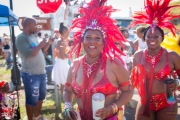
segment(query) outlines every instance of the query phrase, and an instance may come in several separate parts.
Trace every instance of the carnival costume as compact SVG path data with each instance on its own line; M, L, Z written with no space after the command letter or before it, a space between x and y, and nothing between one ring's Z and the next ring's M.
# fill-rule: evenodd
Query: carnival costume
M59 58L57 54L59 54L59 52L57 48L56 47L54 52L56 53L56 55L55 53L56 57L55 63L52 70L52 74L51 76L53 82L54 80L57 85L63 84L61 85L65 85L66 79L68 74L69 66L68 62L68 58L63 59ZM66 45L65 52L66 53L68 53L69 49L68 45L67 47Z
M148 117L150 116L150 110L154 111L155 112L169 105L167 102L166 96L165 92L160 94L153 94L152 91L152 86L155 79L158 80L162 81L166 79L171 73L172 72L170 67L168 63L168 51L162 48L156 56L152 56L148 54L147 49L143 52L142 56L145 56L145 61L143 66L141 63L141 59L139 64L133 68L132 73L132 80L134 81L134 85L138 90L140 96L141 102L145 107L143 112L142 114ZM167 28L171 31L174 36L175 34L174 30L175 31L176 29L172 23L170 23L170 20L179 16L180 15L172 15L170 14L170 10L175 7L180 7L177 5L169 6L169 4L171 0L144 0L145 10L145 12L141 11L135 12L134 16L133 17L134 21L131 23L130 27L133 27L140 24L146 24L151 25L148 27L152 28L152 33L153 33L156 26ZM166 52L166 62L164 66L159 72L155 73L155 69L160 60L162 56L163 52ZM145 68L146 68L146 65L147 61L150 65L150 73L147 72Z
M0 119L4 120L5 119L14 119L14 117L15 117L17 113L16 114L17 106L15 103L15 99L8 96L7 95L6 93L0 93ZM5 81L0 81L0 88L3 87L4 87L5 83Z
M178 39L178 35L177 34L175 38L172 34L173 33L168 33L170 34L166 35L162 43L161 42L161 46L167 49L167 50L171 50L176 52L176 53L180 55L180 45L178 45L178 41L179 43Z
M118 49L114 43L116 41L117 41L121 44L126 41L125 40L123 36L120 32L117 26L115 25L116 21L110 18L111 12L112 12L116 11L110 6L104 6L105 1L107 0L92 0L91 2L86 4L86 6L82 6L79 10L80 14L80 18L75 19L71 28L71 29L78 28L78 30L74 35L74 42L71 49L70 55L71 59L74 55L78 58L80 55L81 45L83 41L84 37L85 34L87 30L99 30L102 34L103 39L104 47L102 51L101 56L96 62L92 64L88 64L86 61L86 55L81 58L83 59L79 59L79 64L77 68L73 68L73 70L75 74L72 80L72 83L66 83L66 87L72 87L74 93L76 97L81 99L83 104L83 108L79 108L80 110L80 115L82 120L91 120L93 119L92 110L92 95L95 93L101 93L105 95L106 97L113 94L117 93L118 87L117 88L112 85L108 79L106 73L106 61L108 57L110 60L115 62L114 59L118 59L122 62L123 66L125 64L119 56L120 53L120 55L124 55L122 51ZM83 66L83 74L84 78L82 86L79 86L76 82L76 75L80 64L84 65ZM99 66L100 68L100 72L103 72L104 74L100 81L94 85L92 87L92 83L98 71ZM116 107L112 105L113 109L115 107L113 114L108 116L107 120L118 120L118 111L117 104ZM130 85L130 81L128 81L128 82L122 83L118 86L121 87Z

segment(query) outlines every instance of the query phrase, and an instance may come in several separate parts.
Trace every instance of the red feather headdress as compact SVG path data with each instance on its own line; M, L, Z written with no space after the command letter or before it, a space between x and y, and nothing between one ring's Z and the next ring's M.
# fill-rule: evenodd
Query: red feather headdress
M180 5L173 5L169 6L171 0L144 0L144 3L145 11L139 11L135 12L133 16L132 16L134 20L133 21L130 25L130 27L134 27L139 24L149 24L153 29L156 26L167 28L175 35L175 30L176 30L175 26L169 21L175 18L178 18L180 15L174 15L170 13L172 9L172 8L179 7L180 7Z
M111 60L115 58L115 57L120 59L122 61L118 54L124 55L121 50L118 49L114 43L115 41L119 41L122 45L122 40L123 42L127 41L125 39L116 25L116 21L110 18L111 13L117 11L113 9L112 6L104 6L104 2L105 4L106 0L92 0L91 2L86 4L86 6L83 6L79 8L80 18L75 18L77 19L73 20L71 29L78 29L78 31L74 33L74 42L72 47L70 51L70 57L72 58L73 55L76 55L76 57L79 57L81 48L81 44L83 41L84 35L86 31L86 30L91 29L95 30L99 30L102 34L104 41L104 47L102 52L102 56L105 61L107 57L110 57Z

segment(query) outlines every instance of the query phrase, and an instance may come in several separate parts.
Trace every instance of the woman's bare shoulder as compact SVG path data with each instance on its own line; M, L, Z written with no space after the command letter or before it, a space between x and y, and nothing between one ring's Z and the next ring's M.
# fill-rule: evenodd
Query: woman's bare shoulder
M118 69L124 68L125 64L126 63L122 62L124 61L117 58L115 58L112 60L109 58L107 58L107 62L110 67L111 65L111 68L115 70Z
M73 64L71 65L76 67L79 63L80 65L80 63L84 56L80 56L82 57L75 58L72 63Z
M143 54L143 50L139 50L135 52L134 55L135 56L141 56Z
M169 59L180 60L180 56L174 51L168 51L168 56L171 58Z

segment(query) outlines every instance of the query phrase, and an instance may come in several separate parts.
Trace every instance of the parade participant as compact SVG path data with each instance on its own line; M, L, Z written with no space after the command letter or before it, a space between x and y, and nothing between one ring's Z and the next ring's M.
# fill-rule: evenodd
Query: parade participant
M26 104L26 110L28 118L28 120L38 120L42 120L43 118L40 114L42 106L43 100L45 99L46 93L46 82L45 65L45 61L43 53L44 52L46 52L50 45L51 45L52 41L53 40L49 39L48 42L44 39L39 43L37 39L34 34L37 30L37 24L35 19L33 18L25 18L23 25L23 33L19 34L16 40L16 47L20 56L22 62L21 66L21 73L24 86L25 90ZM35 114L35 115L34 119L33 118L33 114ZM43 49L43 52L42 51L41 49Z
M41 31L40 33L39 31L37 35L38 42L41 42L43 40L42 35Z
M53 67L52 74L52 81L56 81L54 82L58 85L60 85L61 89L61 94L63 94L63 91L64 87L68 72L69 68L68 60L69 56L68 51L68 43L67 41L69 33L69 28L62 23L60 23L59 32L61 36L61 40L57 41L57 44L55 45L56 53L57 58L56 59L55 63Z
M131 56L134 54L134 45L132 41L128 40L128 39L130 35L127 28L125 28L121 26L119 28L124 37L127 41L126 43L125 41L125 48L127 52L128 55Z
M136 52L134 56L133 63L132 78L134 86L137 88L140 96L140 101L137 106L135 120L176 120L177 114L177 102L170 107L168 100L168 95L165 89L165 81L169 80L170 77L174 70L178 72L177 73L180 77L180 56L176 53L172 51L168 51L160 46L160 45L164 39L164 33L162 28L168 28L174 35L174 30L176 29L172 23L170 23L170 20L176 17L175 15L171 15L169 11L173 8L178 6L169 6L170 0L145 0L145 11L136 12L133 16L134 20L131 26L135 26L141 24L146 24L150 25L146 29L144 33L144 39L147 44L147 49ZM170 86L170 92L173 91L172 94L174 94L174 90L179 86L179 82L177 79L175 80L172 79ZM174 97L171 99L175 101Z
M116 11L110 6L104 6L105 0L92 0L92 1L79 9L81 17L74 20L72 25L72 29L78 28L78 31L74 35L74 41L73 45L71 49L70 56L76 55L77 59L74 60L69 70L64 92L63 96L65 104L65 114L68 120L75 120L77 119L75 111L72 109L71 104L74 95L76 100L80 114L82 120L93 120L93 114L101 119L116 120L123 120L123 115L122 110L118 110L130 100L133 94L133 89L130 82L128 72L125 68L122 60L119 56L119 54L123 54L121 50L118 49L114 43L117 40L121 44L125 40L121 33L116 25L115 26L116 21L110 18L111 12ZM101 93L105 95L105 104L104 108L97 110L95 114L92 113L92 95L95 93ZM79 57L82 44L86 53L83 57ZM121 91L121 95L117 94L119 89Z
M146 29L146 27L140 26L136 28L135 34L137 35L138 39L134 41L134 44L136 51L139 50L143 50L147 48L147 45L143 38L145 29Z

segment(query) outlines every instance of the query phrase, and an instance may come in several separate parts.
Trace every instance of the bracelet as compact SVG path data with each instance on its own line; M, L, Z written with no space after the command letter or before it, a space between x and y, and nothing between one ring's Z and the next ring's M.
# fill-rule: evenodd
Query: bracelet
M71 87L71 84L67 82L65 84L66 87Z
M65 108L63 109L72 108L72 104L69 102L65 102L64 107Z
M118 110L118 107L114 102L113 104L115 107L115 114Z
M64 115L67 116L67 111L68 111L72 108L66 108L64 111Z
M116 113L115 112L115 109L113 105L111 105L111 106L113 110L112 109L112 114Z
M180 79L175 79L175 80L177 87L180 87Z
M113 114L115 114L118 110L118 108L116 104L114 102L111 106L113 109Z

